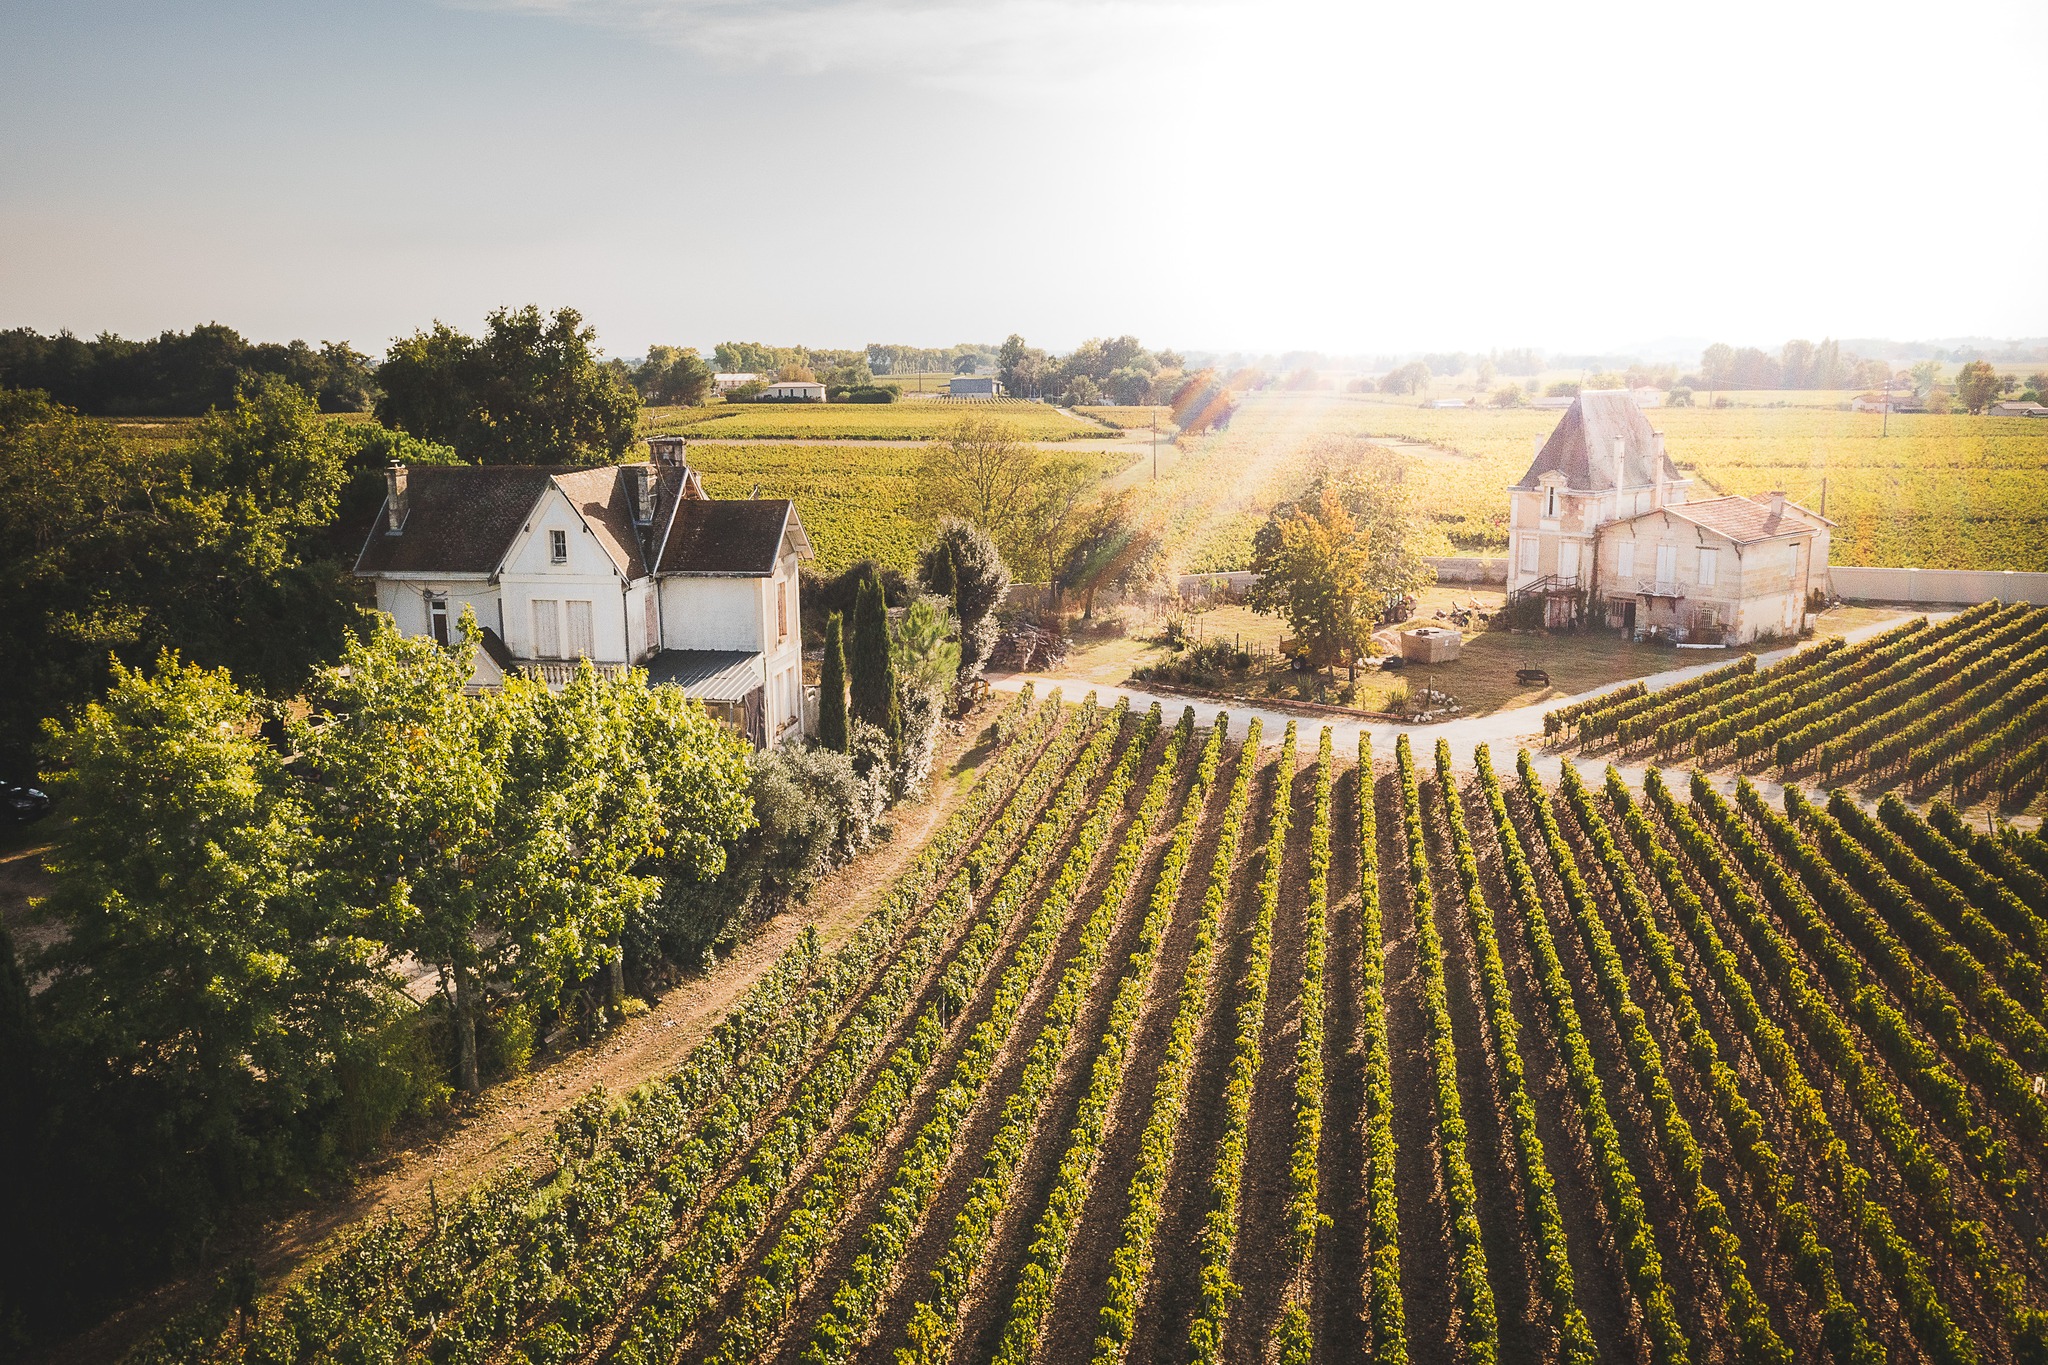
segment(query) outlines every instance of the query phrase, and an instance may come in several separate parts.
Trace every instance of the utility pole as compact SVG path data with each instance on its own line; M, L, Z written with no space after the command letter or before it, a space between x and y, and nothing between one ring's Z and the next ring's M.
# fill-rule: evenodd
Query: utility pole
M1823 518L1827 515L1828 489L1828 478L1824 474L1822 484L1820 514Z

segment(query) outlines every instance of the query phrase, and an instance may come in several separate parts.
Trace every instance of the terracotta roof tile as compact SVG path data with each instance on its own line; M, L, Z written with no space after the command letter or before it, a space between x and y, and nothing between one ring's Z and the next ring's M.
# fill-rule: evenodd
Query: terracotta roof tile
M1822 519L1795 503L1785 501L1783 514L1772 513L1769 496L1755 497L1730 495L1706 500L1668 505L1663 510L1740 543L1754 543L1784 535L1821 530Z
M498 568L556 469L519 466L412 466L408 472L408 513L399 535L388 535L382 502L355 566L358 573L490 574Z
M793 505L785 499L755 499L747 500L688 500L678 504L657 572L733 576L766 576L773 575L788 525L793 520Z

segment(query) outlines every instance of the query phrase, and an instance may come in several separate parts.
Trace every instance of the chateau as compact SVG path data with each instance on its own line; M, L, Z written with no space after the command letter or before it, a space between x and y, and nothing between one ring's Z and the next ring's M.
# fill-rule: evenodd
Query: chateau
M764 747L800 732L804 710L798 567L813 551L792 502L781 499L713 500L706 495L681 437L655 437L646 462L589 468L510 466L389 466L384 500L353 571L375 584L377 605L405 632L448 643L465 607L484 630L474 686L493 687L512 671L531 671L559 686L584 658L603 668L646 667L653 682L675 684Z
M1811 593L1827 591L1829 520L1778 493L1691 499L1692 480L1682 474L1628 390L1579 393L1519 481L1509 488L1509 592L1511 600L1542 599L1544 625L1568 626L1587 613L1595 624L1683 641L1737 644L1800 632Z

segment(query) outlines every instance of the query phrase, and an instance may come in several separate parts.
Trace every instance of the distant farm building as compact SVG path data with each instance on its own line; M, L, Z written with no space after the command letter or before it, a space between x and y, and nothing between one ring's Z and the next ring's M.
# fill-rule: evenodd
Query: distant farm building
M1988 415L2001 416L2023 416L2027 417L2048 416L2048 408L2039 402L2029 401L2000 401L1989 406Z
M1000 379L993 376L975 375L960 375L949 379L949 395L956 398L965 397L1000 397L1005 393Z
M779 380L767 385L762 394L763 399L774 401L813 402L822 403L826 401L826 388L823 383L814 381Z
M1646 409L1664 406L1666 399L1665 391L1654 386L1645 385L1632 388L1631 393L1638 407Z
M1586 614L1598 625L1692 641L1746 643L1758 637L1793 634L1803 627L1809 593L1826 589L1830 521L1777 493L1689 501L1690 480L1681 474L1628 390L1582 391L1509 493L1509 594L1513 601L1541 600L1545 626L1570 626Z
M722 395L745 384L759 382L763 377L757 373L745 372L722 372L713 374L713 386L715 391Z
M1428 402L1427 407L1434 409L1462 409L1468 405L1464 399L1435 399Z

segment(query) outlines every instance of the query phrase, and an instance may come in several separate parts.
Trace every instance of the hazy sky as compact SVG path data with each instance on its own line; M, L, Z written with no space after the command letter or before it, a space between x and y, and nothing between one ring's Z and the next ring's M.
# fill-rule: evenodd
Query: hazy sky
M732 338L829 345L998 339L1013 330L1054 349L1113 332L1189 348L1609 347L1672 336L1773 344L1791 335L1920 337L2048 334L2048 178L2039 168L2048 104L2038 3L1904 4L1168 3L1135 0L461 0L0 3L0 324L142 334L217 318L261 339L349 339L367 351L438 317L471 330L498 303L574 304L613 354Z

